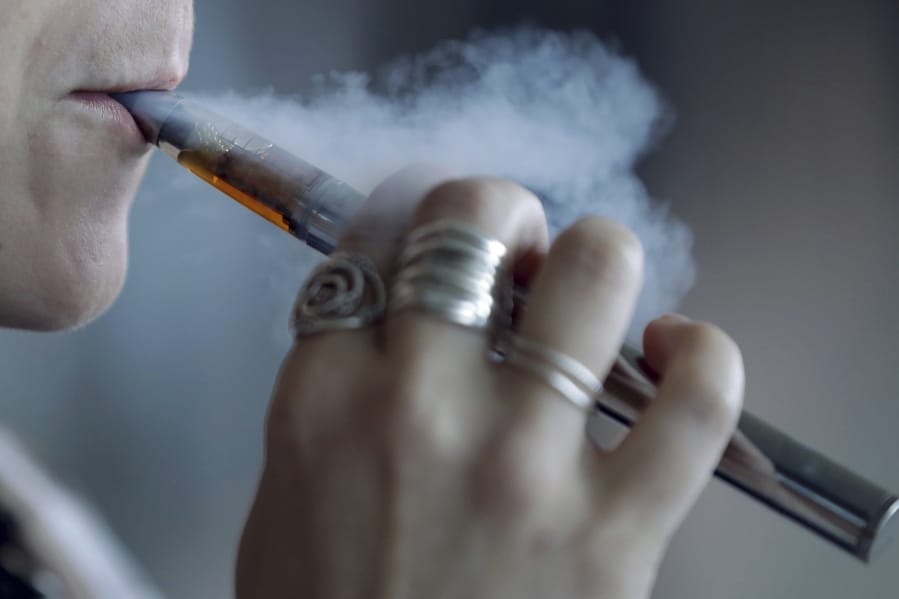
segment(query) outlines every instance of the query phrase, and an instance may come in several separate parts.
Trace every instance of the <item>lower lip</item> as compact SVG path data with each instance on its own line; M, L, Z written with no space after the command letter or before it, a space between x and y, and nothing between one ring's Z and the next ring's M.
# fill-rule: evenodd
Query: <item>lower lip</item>
M146 144L145 138L135 120L127 109L109 95L101 92L73 92L68 98L94 113L100 116L118 128L122 135L137 144Z

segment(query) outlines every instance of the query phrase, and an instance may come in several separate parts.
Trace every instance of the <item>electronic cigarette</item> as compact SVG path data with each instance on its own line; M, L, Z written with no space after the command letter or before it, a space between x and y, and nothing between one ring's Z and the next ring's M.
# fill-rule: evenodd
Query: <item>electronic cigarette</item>
M172 93L149 91L114 95L133 115L148 140L195 174L260 215L324 254L331 253L346 225L365 199L363 195L348 185L247 130ZM826 458L744 410L737 429L714 474L865 562L869 562L887 545L896 526L899 497ZM597 398L597 409L622 424L631 425L655 394L655 377L635 349L625 345L606 383L606 391Z

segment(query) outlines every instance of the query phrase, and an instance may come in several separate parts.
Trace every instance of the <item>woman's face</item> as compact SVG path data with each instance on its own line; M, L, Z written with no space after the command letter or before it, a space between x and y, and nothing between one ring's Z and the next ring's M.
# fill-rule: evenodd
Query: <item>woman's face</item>
M192 0L0 0L0 325L48 330L77 326L100 314L120 292L127 264L127 217L130 204L146 165L148 149L131 118L104 93L140 89L173 89L186 73L193 26Z

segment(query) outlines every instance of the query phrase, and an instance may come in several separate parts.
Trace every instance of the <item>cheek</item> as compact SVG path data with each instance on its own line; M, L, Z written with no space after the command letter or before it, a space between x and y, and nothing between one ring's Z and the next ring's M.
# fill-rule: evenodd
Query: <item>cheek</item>
M118 262L117 255L123 251L127 216L131 202L146 166L148 153L144 147L138 152L127 147L116 133L92 126L90 120L81 118L77 111L62 112L46 120L31 138L29 164L29 187L45 238L56 240L51 247L85 269L98 270L102 264Z
M125 148L116 134L91 127L75 114L64 111L50 116L34 127L25 144L14 149L0 142L0 177L5 182L0 191L0 231L5 249L0 252L0 323L39 329L70 328L84 323L99 315L117 296L123 283L127 265L127 220L130 204L148 160L148 153ZM13 151L18 158L13 162L6 160Z
M116 129L99 127L91 115L64 105L51 111L37 125L28 137L27 182L36 210L45 222L54 226L64 226L74 218L95 224L120 220L127 209L145 168L148 148L130 146Z

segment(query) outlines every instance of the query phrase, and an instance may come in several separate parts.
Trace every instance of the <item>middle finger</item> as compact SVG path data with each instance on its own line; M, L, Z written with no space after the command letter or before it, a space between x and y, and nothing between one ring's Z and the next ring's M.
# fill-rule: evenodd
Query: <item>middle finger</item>
M535 195L513 182L491 178L471 178L447 182L437 187L425 196L412 219L411 232L436 223L450 221L466 226L480 236L497 241L506 246L507 251L503 268L514 272L545 251L548 235L541 203ZM459 326L430 309L415 307L394 311L387 320L385 337L390 348L411 361L423 361L427 363L444 363L448 360L456 364L486 363L489 339L486 331L473 327ZM454 273L455 267L451 262L441 266L435 262L424 263L423 269L434 268L441 278L463 273Z

